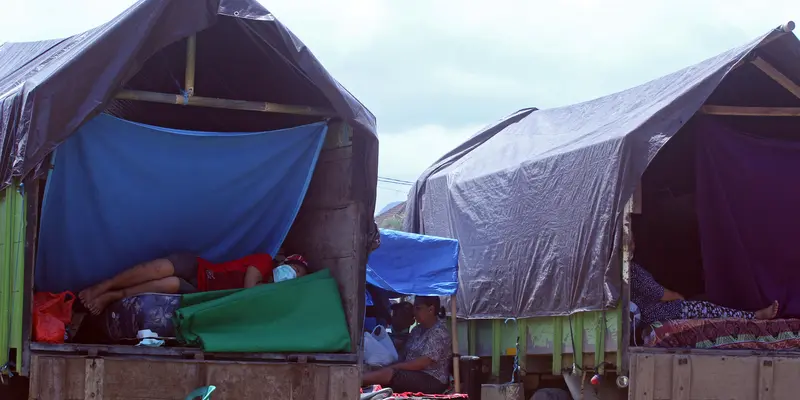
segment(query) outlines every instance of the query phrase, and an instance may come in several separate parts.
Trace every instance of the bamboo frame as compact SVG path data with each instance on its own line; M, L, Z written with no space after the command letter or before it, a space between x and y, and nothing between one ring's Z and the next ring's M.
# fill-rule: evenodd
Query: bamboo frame
M752 107L730 106L708 105L703 105L700 110L701 113L709 115L736 116L759 116L782 117L795 117L800 116L800 107Z
M226 99L195 96L196 54L196 38L194 34L187 39L187 59L185 77L185 88L182 94L174 94L135 90L121 90L114 97L119 100L139 101L169 104L236 110L311 116L328 118L337 116L335 111L325 108L308 106L277 104L279 103Z
M453 361L454 389L456 393L461 393L460 368L460 358L458 355L459 346L457 324L457 300L455 295L450 296L451 314L451 326L452 348L453 356L452 363Z

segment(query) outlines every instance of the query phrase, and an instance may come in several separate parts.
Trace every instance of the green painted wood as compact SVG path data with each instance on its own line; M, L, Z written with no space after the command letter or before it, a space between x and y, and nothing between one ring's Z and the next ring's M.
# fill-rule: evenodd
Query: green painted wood
M24 263L25 217L24 210L25 202L18 190L20 185L14 184L6 188L0 195L0 367L9 361L15 362L17 366L21 365L22 357L22 328L24 281L23 273ZM8 360L9 353L12 348L17 350L15 360Z
M553 360L552 371L553 375L560 376L562 369L563 341L564 337L563 332L563 317L553 317L553 339L552 362Z
M570 345L574 346L573 351L573 363L582 368L585 367L583 363L584 343L584 317L587 313L576 313L571 316L571 319L573 326L569 334L575 336L570 338L571 342Z
M526 370L527 366L527 355L528 333L528 319L521 319L517 321L518 334L519 342L519 347L517 355L518 357L518 362L523 375Z
M477 350L478 336L478 321L474 320L468 320L468 345L469 355L473 356L478 354Z
M605 346L606 320L606 315L602 312L596 313L595 338L594 347L595 345L595 364L599 366L598 371L599 374L603 374L605 370L604 360L605 362Z
M495 378L499 378L500 372L501 343L501 332L502 320L492 320L492 338L493 342L492 347L492 376Z

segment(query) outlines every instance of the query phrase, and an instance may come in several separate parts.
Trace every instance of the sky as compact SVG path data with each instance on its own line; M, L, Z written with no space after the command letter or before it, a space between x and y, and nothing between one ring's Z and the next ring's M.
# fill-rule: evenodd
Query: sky
M327 70L376 115L379 129L380 151L379 176L412 181L432 162L482 128L524 107L550 108L585 101L635 86L745 43L790 20L800 21L800 2L787 0L744 1L740 0L561 0L557 1L515 0L474 1L468 0L261 0L264 5L311 49ZM63 37L83 31L107 21L133 3L129 0L3 0L0 15L0 41L26 41ZM408 186L380 182L376 210L390 202L405 200Z

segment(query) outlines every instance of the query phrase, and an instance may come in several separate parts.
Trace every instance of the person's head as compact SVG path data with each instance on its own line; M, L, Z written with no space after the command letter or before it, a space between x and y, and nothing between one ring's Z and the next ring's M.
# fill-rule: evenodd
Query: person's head
M392 313L391 318L391 324L394 332L402 332L409 328L414 322L414 305L407 301L403 301L392 305L391 308Z
M308 266L305 258L297 253L286 258L281 265L277 266L273 271L273 277L274 283L297 278L307 275L308 271Z
M416 296L414 303L414 319L420 324L424 326L429 326L434 324L441 317L441 306L439 297L435 296Z

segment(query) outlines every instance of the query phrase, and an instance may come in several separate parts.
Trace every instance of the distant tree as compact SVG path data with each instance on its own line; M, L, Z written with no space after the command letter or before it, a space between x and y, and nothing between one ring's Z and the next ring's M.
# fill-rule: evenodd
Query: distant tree
M380 224L379 228L385 229L398 230L402 230L403 226L403 220L401 216L393 216L386 219Z

